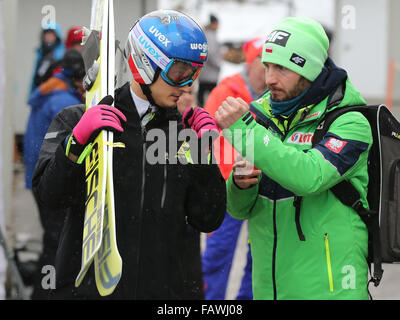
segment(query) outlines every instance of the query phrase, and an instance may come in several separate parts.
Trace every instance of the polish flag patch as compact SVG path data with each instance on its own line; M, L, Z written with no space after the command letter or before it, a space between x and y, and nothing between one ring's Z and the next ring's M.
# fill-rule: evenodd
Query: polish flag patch
M266 46L265 51L265 52L270 53L274 52L273 51L273 50L272 46Z
M331 137L325 144L325 148L326 147L333 152L337 153L337 154L341 152L341 151L347 143L348 142L344 141Z

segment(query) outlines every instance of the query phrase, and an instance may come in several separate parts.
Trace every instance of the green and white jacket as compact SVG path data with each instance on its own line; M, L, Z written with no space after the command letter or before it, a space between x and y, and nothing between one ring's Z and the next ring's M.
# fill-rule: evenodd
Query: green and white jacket
M257 122L249 111L226 131L225 135L235 148L259 169L263 172L258 184L244 190L236 186L231 175L227 182L227 210L235 219L249 219L249 234L253 263L253 294L255 299L367 299L368 266L366 262L368 235L366 226L354 210L342 204L329 189L344 179L349 180L360 193L364 207L368 206L366 199L368 181L367 164L368 153L372 142L372 135L368 120L359 112L349 112L336 119L321 142L312 149L312 137L321 118L328 111L345 106L367 104L348 79L335 92L316 104L299 109L291 121L280 121L272 115L268 92L251 104L270 119L265 127ZM295 221L295 196L302 196L299 221ZM305 239L301 240L299 234L299 226ZM340 95L339 100L331 98L335 95Z

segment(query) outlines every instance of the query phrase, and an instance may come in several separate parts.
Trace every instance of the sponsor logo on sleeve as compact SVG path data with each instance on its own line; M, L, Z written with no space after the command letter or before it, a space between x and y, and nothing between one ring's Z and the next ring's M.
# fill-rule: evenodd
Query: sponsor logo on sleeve
M325 144L325 148L326 147L333 152L339 154L341 151L347 143L348 142L344 141L331 137Z

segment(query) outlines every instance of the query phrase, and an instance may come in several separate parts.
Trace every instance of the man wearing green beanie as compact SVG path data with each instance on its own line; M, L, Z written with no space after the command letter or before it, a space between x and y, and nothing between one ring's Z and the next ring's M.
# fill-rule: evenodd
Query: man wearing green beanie
M368 299L368 267L366 259L368 248L368 230L357 212L341 203L329 189L343 180L349 180L360 193L363 206L368 207L366 198L368 181L367 162L372 140L371 130L367 119L357 112L346 113L335 120L322 140L312 148L312 136L323 116L334 109L354 105L366 105L365 101L351 83L346 71L336 66L328 56L329 41L322 26L312 19L289 17L278 23L268 37L263 49L262 60L266 68L266 82L268 90L262 97L248 105L239 98L228 97L214 115L225 136L245 158L235 163L233 172L227 182L227 209L235 219L249 219L249 236L252 248L253 266L253 294L255 299ZM253 166L249 173L242 170L248 162Z

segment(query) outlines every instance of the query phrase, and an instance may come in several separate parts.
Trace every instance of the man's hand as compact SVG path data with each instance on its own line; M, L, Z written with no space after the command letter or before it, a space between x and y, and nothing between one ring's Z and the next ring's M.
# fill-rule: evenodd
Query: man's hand
M98 105L92 107L85 111L85 112L77 124L73 129L72 134L69 139L66 152L68 157L73 161L76 162L89 143L95 139L101 130L109 130L115 132L123 132L122 123L126 122L127 120L124 114L116 108L111 106L114 100L112 96L108 95L101 100Z
M258 177L262 172L258 169L253 166L245 159L239 155L236 159L233 168L233 178L236 185L241 189L248 189L253 185L258 183Z
M218 109L215 114L216 122L220 129L224 129L228 128L245 114L249 111L249 107L247 103L243 99L239 98L228 97L222 104Z

